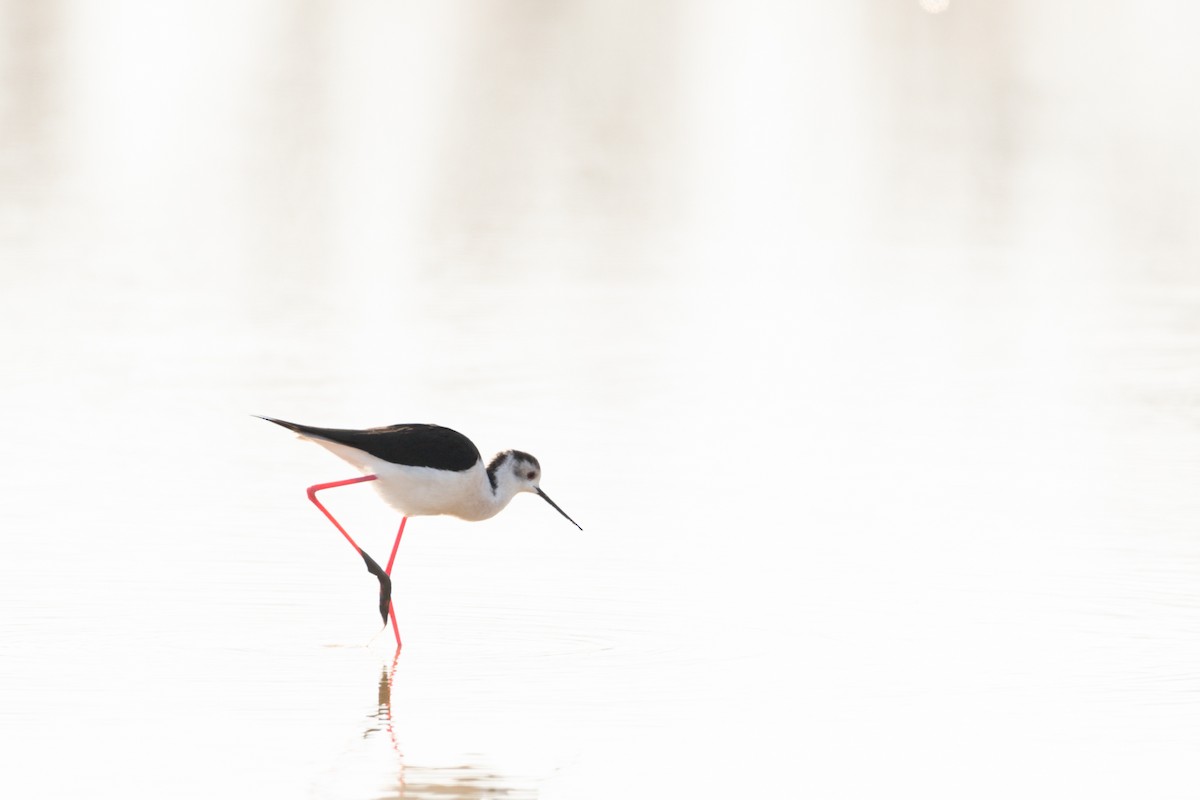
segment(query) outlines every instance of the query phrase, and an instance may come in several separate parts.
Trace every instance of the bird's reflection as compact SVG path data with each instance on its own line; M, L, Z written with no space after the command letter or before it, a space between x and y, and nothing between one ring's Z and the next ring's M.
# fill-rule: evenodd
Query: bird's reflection
M478 764L464 763L451 766L428 767L407 763L400 745L393 713L392 696L400 655L398 651L389 665L382 666L377 688L377 708L367 717L371 722L362 735L364 740L380 733L386 733L388 744L397 756L397 775L395 785L384 790L378 797L388 800L396 799L415 800L452 797L469 799L501 796L515 800L538 797L534 779L515 776L508 776Z
M363 739L384 730L387 734L392 748L399 756L400 750L392 717L391 698L392 687L395 679L401 651L396 651L390 666L386 665L382 667L378 685L378 695L376 711L369 715L369 719L375 720L373 724L364 731Z

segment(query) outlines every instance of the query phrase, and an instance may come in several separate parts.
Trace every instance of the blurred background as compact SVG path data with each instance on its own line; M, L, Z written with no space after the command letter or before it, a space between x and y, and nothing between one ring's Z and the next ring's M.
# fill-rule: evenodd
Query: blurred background
M1196 797L1200 716L1200 503L1194 490L1200 434L1200 66L1193 4L1062 0L859 0L855 2L207 2L0 0L0 514L0 785L7 796L426 798L880 797ZM396 606L406 648L397 659L378 627L375 582L302 491L354 471L252 413L338 428L431 421L466 432L486 454L517 447L541 459L545 488L586 532L526 496L486 523L420 517L409 524L396 566ZM367 551L382 559L399 520L364 485L328 493L327 502Z

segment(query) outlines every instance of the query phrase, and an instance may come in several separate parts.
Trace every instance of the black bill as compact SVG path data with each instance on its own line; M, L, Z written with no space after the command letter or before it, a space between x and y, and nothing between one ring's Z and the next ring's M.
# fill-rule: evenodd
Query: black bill
M543 491L539 488L534 489L537 494L573 524L582 531L582 527L572 519Z

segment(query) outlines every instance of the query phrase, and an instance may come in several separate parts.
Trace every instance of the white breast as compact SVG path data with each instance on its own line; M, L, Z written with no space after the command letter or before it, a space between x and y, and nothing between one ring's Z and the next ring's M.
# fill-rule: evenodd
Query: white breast
M493 516L504 506L497 502L483 464L480 460L468 470L459 472L412 466L393 464L356 449L326 440L312 438L312 440L367 473L376 475L378 480L371 484L386 502L406 516L452 515L470 521L484 520Z

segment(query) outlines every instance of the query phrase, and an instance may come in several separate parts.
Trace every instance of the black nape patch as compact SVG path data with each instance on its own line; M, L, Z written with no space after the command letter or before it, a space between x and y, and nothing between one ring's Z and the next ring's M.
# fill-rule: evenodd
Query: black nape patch
M369 572L377 577L380 584L379 609L384 625L387 624L392 587L392 583L389 575L364 551L359 550Z
M498 486L497 471L500 466L513 451L505 451L496 455L488 465L486 471L493 493L497 490Z

